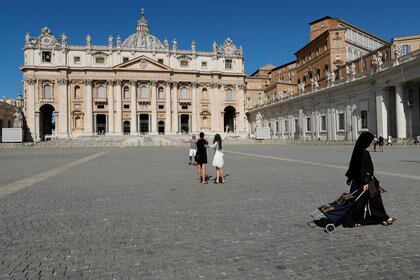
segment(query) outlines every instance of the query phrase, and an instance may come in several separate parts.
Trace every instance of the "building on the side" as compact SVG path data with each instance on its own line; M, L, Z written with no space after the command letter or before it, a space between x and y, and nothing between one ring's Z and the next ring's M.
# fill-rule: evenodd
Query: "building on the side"
M376 134L389 135L399 138L413 137L420 134L420 36L416 35L392 39L387 42L342 20L326 17L311 23L311 42L296 53L295 76L295 90L287 93L278 89L270 96L265 97L264 101L247 110L250 133L253 133L258 125L270 127L274 137L281 139L304 139L355 140L361 132L368 130ZM270 92L268 85L264 92ZM320 48L311 46L325 46Z
M15 114L19 111L16 102L16 100L5 97L3 97L0 101L0 141L1 143L2 135L2 128L13 128L16 115Z
M58 40L46 26L38 37L25 36L24 64L21 68L24 80L24 110L29 134L32 140L40 140L49 135L63 138L104 134L109 135L168 134L187 133L203 131L210 132L222 132L229 126L229 132L243 133L247 130L244 106L245 80L243 47L237 47L229 37L221 46L214 41L210 51L199 51L196 42L192 41L190 50L181 50L176 39L169 43L166 39L162 41L150 33L148 23L142 11L136 32L123 41L120 36L109 36L107 45L95 45L91 36L87 35L85 45L69 45L67 36L63 33Z
M388 42L376 36L341 19L333 18L327 16L309 23L310 27L310 41L295 53L296 57L296 83L307 89L307 88L325 85L327 81L327 76L334 72L341 66L347 62L353 60L381 47L385 46Z

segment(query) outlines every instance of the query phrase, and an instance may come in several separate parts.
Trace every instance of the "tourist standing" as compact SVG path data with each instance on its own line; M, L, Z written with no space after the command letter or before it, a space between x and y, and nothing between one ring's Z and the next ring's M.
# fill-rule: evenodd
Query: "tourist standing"
M222 142L221 136L217 133L214 137L213 143L211 146L215 151L213 160L212 164L216 169L216 176L214 182L215 183L224 183L223 164L224 166L224 156Z
M388 138L386 146L390 146L388 145L392 146L393 144L393 139L391 135L389 135Z
M380 134L378 138L379 151L382 152L384 151L384 139L382 135Z
M196 154L197 148L196 135L194 134L193 133L192 138L186 143L189 143L189 164L190 166L193 162L192 161L194 158Z
M355 195L357 196L361 194L363 190L365 191L361 196L354 204L349 212L346 216L342 226L346 227L356 227L364 225L375 224L391 225L395 222L396 218L387 215L383 205L380 192L371 197L369 191L369 182L375 180L374 175L374 168L369 151L366 150L371 144L375 136L369 132L363 132L359 137L354 147L354 148L348 170L346 173L347 178L347 183L352 186L350 188L350 193L357 191Z
M199 179L200 184L207 184L206 171L207 157L207 153L206 149L208 145L207 141L204 137L204 133L200 131L199 138L200 138L197 142L197 148L195 158L195 160L197 164L197 171Z

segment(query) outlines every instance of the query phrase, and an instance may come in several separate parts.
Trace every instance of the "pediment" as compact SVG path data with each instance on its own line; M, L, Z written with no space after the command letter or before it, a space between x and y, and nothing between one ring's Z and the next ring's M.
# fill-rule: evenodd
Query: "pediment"
M172 68L171 68L145 56L142 56L138 57L128 61L115 66L114 69L117 70L121 70L140 71L166 71L164 72L172 71Z

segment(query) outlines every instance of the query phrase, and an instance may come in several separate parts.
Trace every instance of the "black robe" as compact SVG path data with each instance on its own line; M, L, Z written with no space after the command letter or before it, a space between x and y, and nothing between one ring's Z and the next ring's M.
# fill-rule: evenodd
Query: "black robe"
M354 204L346 216L343 222L343 227L352 227L356 224L367 225L376 224L380 224L389 219L389 217L385 211L380 193L371 198L367 190ZM358 190L355 196L357 197L363 190L363 186L373 179L372 178L374 171L374 167L371 159L370 154L367 150L364 150L361 159L360 165L357 167L353 167L351 173L350 170L346 173L347 178L352 181L350 189L350 193Z

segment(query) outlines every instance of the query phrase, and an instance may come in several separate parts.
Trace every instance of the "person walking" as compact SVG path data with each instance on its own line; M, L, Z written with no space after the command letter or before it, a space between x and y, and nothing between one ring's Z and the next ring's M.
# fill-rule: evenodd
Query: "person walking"
M384 139L382 135L380 134L378 138L379 151L382 152L384 151Z
M393 146L393 139L391 135L389 135L388 138L386 146L390 146L388 145Z
M206 151L208 144L207 140L204 137L204 133L200 131L199 138L201 138L197 140L197 148L195 156L195 160L197 165L197 171L200 184L207 184L206 172L207 156L207 151Z
M211 146L215 151L213 160L212 164L216 169L216 176L214 182L215 183L224 183L223 164L224 166L224 155L223 151L222 140L220 134L216 134L214 137L213 143Z
M379 141L377 137L376 136L375 134L374 137L373 144L374 152L377 152L376 148L377 146Z
M380 192L372 196L370 195L369 188L369 182L375 180L374 173L374 168L369 151L366 149L373 143L374 135L369 132L363 132L358 138L353 151L348 169L346 173L347 182L350 186L350 193L357 191L355 195L358 196L364 191L360 198L353 204L352 208L346 216L343 223L343 227L358 227L364 225L378 224L391 225L396 221L396 217L392 217L388 216L383 205Z

